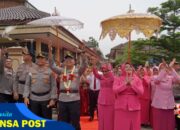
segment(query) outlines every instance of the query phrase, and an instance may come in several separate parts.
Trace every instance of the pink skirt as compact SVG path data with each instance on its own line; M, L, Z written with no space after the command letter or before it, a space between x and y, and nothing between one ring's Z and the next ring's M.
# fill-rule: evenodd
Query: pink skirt
M150 124L150 98L149 100L147 99L140 99L141 107L141 124L148 125Z
M153 126L153 112L152 114L153 110L153 107L151 107L150 110L150 124L152 128Z
M166 109L168 110L162 109L158 109L153 107L152 109L153 111L153 130L174 130L175 128L175 122L174 109Z
M98 130L114 130L114 105L102 105L98 104L98 118L99 122L98 120L99 125L98 126Z
M140 111L131 111L119 109L117 110L115 110L114 130L141 130L140 119Z

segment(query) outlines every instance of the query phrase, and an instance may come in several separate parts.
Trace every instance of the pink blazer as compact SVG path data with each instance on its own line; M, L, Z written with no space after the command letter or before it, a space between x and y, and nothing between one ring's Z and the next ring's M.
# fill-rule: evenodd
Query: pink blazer
M108 77L106 77L102 75L99 74L95 68L94 67L93 72L97 79L98 78L100 81L100 90L98 100L98 104L105 105L114 105L115 97L113 90L113 87L114 77L112 72L109 73Z
M150 77L149 76L145 76L141 79L144 91L142 96L139 97L142 99L146 99L150 100L151 96L151 92L150 83Z
M150 80L151 92L151 102L152 100L153 99L156 87L157 84L155 83L157 76L158 75L153 75Z
M142 95L143 93L143 88L141 80L136 76L134 74L133 79L133 80L131 84L132 85L126 85L125 82L125 76L117 77L114 79L113 89L116 95L115 104L115 109L122 109L132 111L140 110L141 109L140 106L139 95Z
M175 103L173 93L173 82L178 81L176 80L180 80L180 77L175 71L174 69L171 74L167 74L165 70L161 70L159 74L155 79L154 77L154 80L156 84L156 86L154 94L152 101L152 104L151 105L156 108L165 109L173 109L175 105Z

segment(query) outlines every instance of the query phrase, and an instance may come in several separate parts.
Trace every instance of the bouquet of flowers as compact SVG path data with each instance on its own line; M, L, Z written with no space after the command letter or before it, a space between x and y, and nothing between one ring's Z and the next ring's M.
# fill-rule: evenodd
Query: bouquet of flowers
M65 75L64 74L62 78L63 82L67 82L67 76Z
M67 77L67 71L65 66L63 77L62 79L64 84L65 89L66 89L67 94L68 96L70 92L70 88L71 84L75 77L74 73L75 67L74 65L73 70L72 68L70 75L69 73Z
M176 104L175 109L175 116L176 114L179 119L180 117L180 104Z
M74 74L69 74L69 80L72 80L70 81L74 80L75 76Z

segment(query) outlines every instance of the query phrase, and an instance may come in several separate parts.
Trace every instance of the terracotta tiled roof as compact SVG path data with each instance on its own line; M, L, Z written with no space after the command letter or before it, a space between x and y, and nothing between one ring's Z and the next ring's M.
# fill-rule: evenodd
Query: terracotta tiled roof
M23 24L32 20L33 20L45 17L50 16L50 14L34 9L25 7L26 6L14 6L16 7L12 7L0 9L0 25L17 24L15 25L19 24Z

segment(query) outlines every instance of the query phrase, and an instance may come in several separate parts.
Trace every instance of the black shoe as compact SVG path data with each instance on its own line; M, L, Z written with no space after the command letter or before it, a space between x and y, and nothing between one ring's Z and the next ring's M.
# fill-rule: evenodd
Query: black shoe
M141 124L142 127L147 128L151 126L147 124Z

